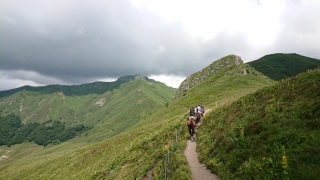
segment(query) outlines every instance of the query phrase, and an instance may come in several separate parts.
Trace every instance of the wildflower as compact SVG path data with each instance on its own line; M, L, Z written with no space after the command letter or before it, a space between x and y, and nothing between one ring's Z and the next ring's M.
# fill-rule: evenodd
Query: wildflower
M157 173L154 173L154 177L157 178L158 177Z
M164 148L163 147L163 152L168 150L169 148L168 144L167 146L166 144Z
M287 167L287 161L286 156L282 156L282 164L284 169L288 168Z
M242 127L240 131L241 136L244 136L244 127Z
M264 157L262 158L263 162L266 158Z

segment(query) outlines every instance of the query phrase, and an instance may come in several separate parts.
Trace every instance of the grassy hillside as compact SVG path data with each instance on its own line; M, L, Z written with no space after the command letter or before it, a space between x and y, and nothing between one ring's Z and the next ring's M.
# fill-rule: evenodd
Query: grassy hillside
M39 148L32 153L16 161L10 162L10 157L0 164L0 177L4 179L112 179L141 179L152 174L153 179L191 179L191 174L186 160L183 154L188 136L185 124L189 108L196 104L202 103L208 109L214 110L222 106L230 103L242 96L255 91L263 87L274 84L272 80L263 77L263 75L244 63L238 66L231 66L227 67L223 70L217 71L190 89L180 97L168 103L168 107L165 106L139 122L122 133L97 143L87 143L81 139L83 136L68 142L55 146L47 147L43 149ZM227 56L219 60L215 63L233 60L234 56ZM19 154L13 150L6 155L14 157ZM7 152L7 147L1 147L0 152ZM20 146L26 146L29 144L24 144ZM17 148L14 145L12 149Z
M283 54L280 53L276 54L272 54L264 56L261 58L257 60L246 63L248 64L256 69L257 71L261 72L272 79L276 80L280 80L284 78L291 77L303 72L307 71L308 69L312 69L317 68L320 64L320 60L303 56L298 54Z
M264 88L241 98L230 105L216 110L208 115L201 128L198 133L199 136L197 149L200 153L200 159L210 168L212 172L217 173L221 179L318 179L320 175L320 108L320 70L319 68L288 79L284 80L273 86Z
M77 86L67 86L53 85L42 87L26 87L20 88L10 91L1 92L0 105L1 114L6 115L12 113L21 117L23 123L32 122L37 122L44 123L50 119L65 122L67 127L74 126L78 124L83 124L87 126L94 127L83 136L80 141L92 142L102 140L120 133L135 124L139 121L148 117L158 109L165 106L165 104L173 99L174 95L175 89L167 86L165 84L136 75L123 77L114 82L108 83L99 82Z

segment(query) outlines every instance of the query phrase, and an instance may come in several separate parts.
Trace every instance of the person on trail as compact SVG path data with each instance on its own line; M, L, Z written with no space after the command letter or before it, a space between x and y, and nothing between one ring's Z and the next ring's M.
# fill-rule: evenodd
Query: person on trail
M202 104L200 105L202 113L205 113L205 110L203 105Z
M196 108L194 105L189 111L189 120L192 119L196 120Z
M202 113L200 104L196 107L197 111L196 118L197 116L196 120L197 128L201 123L201 117L204 115Z
M200 103L197 107L197 109L198 113L202 113Z

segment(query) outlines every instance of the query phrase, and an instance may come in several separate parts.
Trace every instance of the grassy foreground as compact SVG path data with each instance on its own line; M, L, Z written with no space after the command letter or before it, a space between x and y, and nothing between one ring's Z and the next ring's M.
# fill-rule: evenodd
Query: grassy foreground
M320 88L320 68L316 69L282 81L273 86L259 90L242 98L228 106L220 108L209 115L199 131L198 145L197 149L200 153L200 160L206 164L213 172L219 175L221 179L318 179L320 176Z

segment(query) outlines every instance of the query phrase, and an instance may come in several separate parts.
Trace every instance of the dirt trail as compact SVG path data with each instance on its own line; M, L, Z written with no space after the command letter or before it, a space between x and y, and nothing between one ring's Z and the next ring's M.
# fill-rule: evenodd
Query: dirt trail
M200 163L198 159L198 154L196 151L196 142L191 142L189 139L187 142L187 146L184 152L184 156L185 155L189 165L192 175L193 180L219 180L218 176L215 176L217 175L211 173L210 170L207 169L205 165ZM209 109L205 111L207 112L210 111Z
M184 153L187 159L192 175L193 180L218 180L219 178L215 175L210 172L211 171L207 169L205 165L200 163L198 160L198 155L196 151L196 142L191 142L189 139L187 143L187 147L184 152Z

